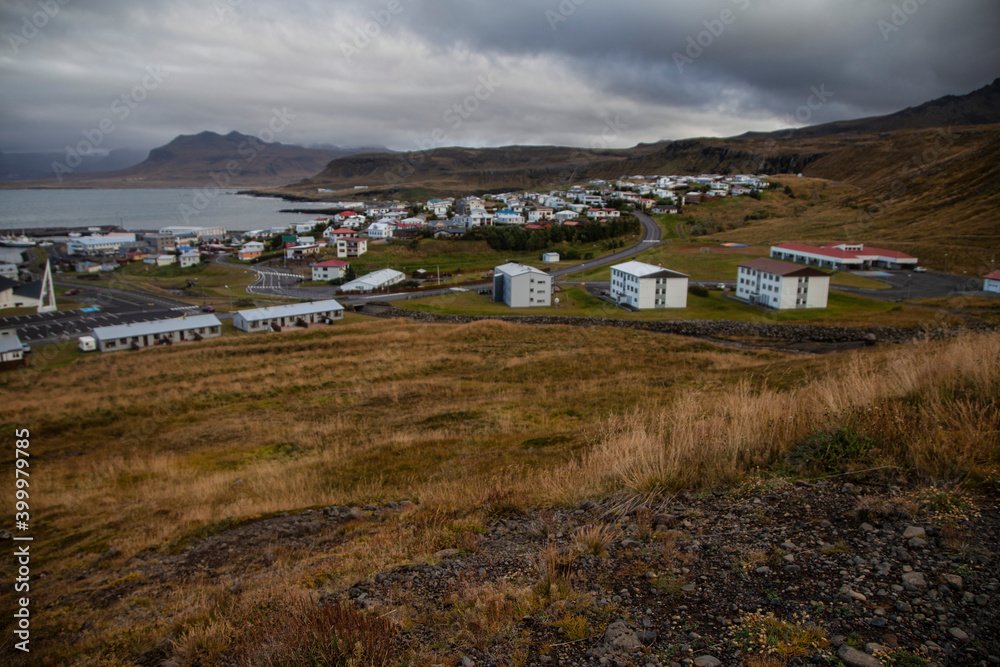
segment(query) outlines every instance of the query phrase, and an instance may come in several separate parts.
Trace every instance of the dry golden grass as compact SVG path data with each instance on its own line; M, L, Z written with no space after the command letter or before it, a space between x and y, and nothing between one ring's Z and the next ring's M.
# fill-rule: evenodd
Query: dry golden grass
M929 479L996 481L1000 374L1000 335L977 335L946 342L880 348L816 358L723 348L679 338L605 328L525 327L496 322L427 326L401 321L356 323L278 336L228 338L172 348L84 357L71 363L0 375L3 427L31 429L32 528L47 577L32 587L40 646L66 664L127 664L168 636L207 666L220 651L231 652L247 618L232 599L291 589L305 595L333 591L399 563L426 561L439 549L476 550L485 517L623 491L644 495L738 481L756 468L779 463L812 432L847 426L875 442L874 464L898 466L899 473ZM274 550L272 566L165 583L129 573L131 557L164 558L202 537L256 517L332 505L359 505L409 499L417 506L375 522L344 526L339 537L320 549ZM484 591L482 608L468 610L482 627L497 628L506 614ZM542 555L539 570L557 583L565 563ZM121 554L94 565L98 557L114 547ZM5 487L1 496L11 506L14 492ZM243 593L230 592L239 579Z

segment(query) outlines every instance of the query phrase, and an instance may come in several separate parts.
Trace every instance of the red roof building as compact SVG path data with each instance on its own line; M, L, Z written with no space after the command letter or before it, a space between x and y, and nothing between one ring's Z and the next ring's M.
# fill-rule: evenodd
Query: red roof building
M883 268L896 269L917 267L918 259L898 251L856 244L840 244L820 247L796 243L784 243L771 248L771 258L833 269L858 269Z

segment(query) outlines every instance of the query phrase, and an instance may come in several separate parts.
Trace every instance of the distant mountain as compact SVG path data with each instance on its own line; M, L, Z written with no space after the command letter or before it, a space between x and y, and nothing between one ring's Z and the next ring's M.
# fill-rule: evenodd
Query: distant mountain
M948 96L886 116L834 123L771 133L751 133L729 138L702 138L646 144L619 150L594 150L565 147L442 148L423 152L351 156L332 160L321 173L283 189L303 196L318 189L347 190L364 185L371 196L456 195L494 191L557 187L596 178L613 179L623 175L669 173L804 173L837 180L863 183L872 178L883 178L911 167L914 156L922 156L925 146L937 146L936 159L982 144L988 152L995 145L996 131L990 124L1000 124L1000 78L988 86L963 96ZM936 128L967 128L951 130L948 138L942 141Z
M26 187L216 187L260 187L275 186L305 178L318 172L331 160L372 149L346 149L334 147L327 149L314 149L274 142L268 143L235 131L225 135L206 131L193 135L180 135L166 145L151 150L145 160L124 169L96 174L77 169L61 180L24 183Z
M65 164L67 155L63 152L46 152L42 153L0 153L0 181L37 180L56 177L52 165L57 162ZM112 150L107 155L96 155L82 156L82 163L74 170L78 173L96 173L120 170L139 164L147 157L149 151L124 148Z
M965 95L949 95L889 115L834 122L802 128L765 133L747 133L741 136L745 138L797 138L820 137L842 134L871 134L909 129L913 130L940 127L977 125L1000 123L1000 78L996 78L991 84Z

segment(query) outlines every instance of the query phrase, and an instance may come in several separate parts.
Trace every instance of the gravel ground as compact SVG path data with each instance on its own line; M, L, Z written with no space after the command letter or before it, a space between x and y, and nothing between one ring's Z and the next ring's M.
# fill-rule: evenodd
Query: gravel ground
M470 554L446 549L429 563L402 567L356 583L342 595L362 607L382 611L403 609L416 621L396 638L401 650L431 646L451 664L680 665L742 665L752 656L785 651L783 659L767 664L928 665L1000 665L1000 631L997 614L1000 581L994 556L998 546L998 515L996 502L959 500L948 494L925 493L923 501L896 487L840 482L800 483L752 493L678 497L654 507L631 508L615 499L587 503L574 510L545 510L493 519L479 547ZM562 592L544 599L547 604L515 620L503 639L480 643L457 631L458 620L480 590L539 587L548 563ZM783 628L813 625L822 629L814 642L782 642ZM607 549L581 547L581 528L600 525Z

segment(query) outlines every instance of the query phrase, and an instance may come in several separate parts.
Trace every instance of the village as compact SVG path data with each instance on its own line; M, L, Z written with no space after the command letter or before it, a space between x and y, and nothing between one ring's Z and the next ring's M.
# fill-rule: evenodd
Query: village
M717 289L724 298L766 311L821 310L828 308L832 274L850 272L887 276L894 271L924 272L917 258L895 250L848 242L814 246L792 240L774 245L759 257L740 256L736 265L697 281L679 268L641 260L640 252L671 241L662 237L685 209L743 196L760 200L775 184L763 176L710 174L697 176L636 176L543 192L514 192L413 202L331 201L328 213L302 223L232 233L221 227L167 226L148 233L94 228L70 232L64 248L45 241L49 259L42 277L23 273L16 264L0 264L0 309L36 310L39 315L57 310L52 279L80 281L128 271L128 266L141 266L146 274L167 272L179 276L210 264L242 267L257 278L236 302L254 306L265 297L266 306L233 308L232 290L228 287L230 309L217 313L215 304L178 305L157 319L129 316L79 332L78 343L80 351L116 351L220 337L227 319L235 330L249 333L334 323L361 298L440 298L467 291L516 311L560 307L560 282L573 286L569 273L596 277L576 284L619 313L665 309L677 314L688 308L689 295L704 296ZM399 266L372 264L361 276L356 264L372 250L393 243L418 243L424 239L456 241L484 240L501 256L505 251L536 258L494 262L463 282L431 265L406 272ZM21 365L30 346L19 339L16 317L7 319L0 341L4 366ZM1000 271L983 276L982 293L1000 293ZM559 248L568 240L598 240L590 252ZM17 243L30 249L35 243L24 236ZM82 288L63 289L64 296L75 296ZM729 243L721 249L741 249L745 244ZM625 236L638 243L623 249ZM609 275L593 273L610 267Z

